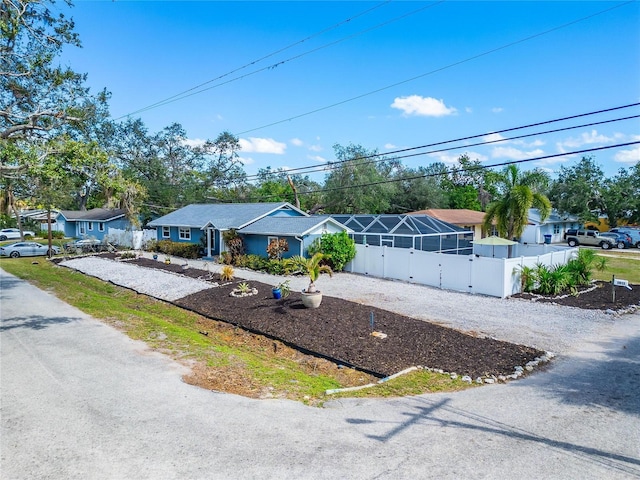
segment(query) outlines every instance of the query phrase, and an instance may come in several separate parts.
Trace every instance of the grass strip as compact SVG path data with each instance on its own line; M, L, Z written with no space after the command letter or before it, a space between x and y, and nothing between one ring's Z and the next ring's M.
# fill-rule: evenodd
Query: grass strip
M44 258L32 259L0 259L0 268L31 283L41 289L52 293L65 302L102 321L115 327L134 339L144 341L152 348L190 366L193 373L185 377L185 381L204 388L238 394L256 398L286 398L303 402L310 405L320 405L328 398L323 394L326 390L373 383L378 379L357 371L340 367L328 361L305 355L276 341L246 332L223 322L214 321L178 307L54 264ZM437 391L454 391L470 387L460 380L428 372L419 372L391 380L373 388L340 395L338 397L378 397L414 395Z

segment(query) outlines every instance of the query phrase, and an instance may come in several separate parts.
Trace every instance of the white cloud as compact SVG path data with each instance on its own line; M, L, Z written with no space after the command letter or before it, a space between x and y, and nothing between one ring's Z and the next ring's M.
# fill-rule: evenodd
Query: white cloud
M454 114L458 111L452 107L447 107L441 98L440 100L430 97L424 97L417 95L412 95L405 97L397 97L391 105L392 108L395 108L403 111L405 115L425 116L440 117Z
M388 143L384 145L384 149L390 150L395 149L398 147L394 144Z
M428 155L437 159L437 160L446 164L457 164L458 160L463 154L432 153ZM475 152L464 152L472 161L477 160L481 162L488 160L488 156Z
M526 151L512 147L496 147L492 149L491 156L494 158L505 158L511 160L521 160L529 158L543 155L544 151L541 149L537 149L529 151Z
M261 138L251 137L248 139L239 139L240 146L242 151L248 153L261 153L284 154L286 150L286 143L278 142L270 138Z
M473 109L470 107L465 107L465 112L470 114L471 113L473 112Z
M300 147L304 145L304 142L301 140L297 138L294 138L290 140L290 143L295 146Z
M517 140L513 142L514 144L522 146L526 148L530 148L539 147L545 145L546 141L545 143L543 140L535 140L528 142L527 142L523 140Z
M504 111L505 110L501 107L495 107L491 109L492 113L500 113Z
M324 157L318 156L314 156L308 155L307 158L311 160L315 161L319 163L327 163L327 161Z
M255 163L254 159L249 157L245 157L239 156L238 159L242 164L246 165L250 165Z
M185 145L191 147L200 147L204 145L206 141L202 139L197 138L195 139L185 139L181 142Z
M508 139L506 139L501 135L497 133L492 133L483 137L483 142L491 142L508 141Z
M569 138L563 141L558 143L558 147L561 151L565 151L565 148L578 148L585 145L611 143L617 136L612 137L608 137L604 135L600 134L594 129L590 132L583 133L578 137Z
M614 156L614 159L616 162L633 164L640 162L640 146L636 146L630 149L618 151Z
M576 156L574 155L565 155L559 156L539 160L534 163L535 166L542 168L549 171L549 168L544 166L550 165L548 166L553 166L559 164L565 163L571 160L575 160Z
M313 152L318 152L323 151L323 150L322 146L318 145L311 145L310 147L309 145L309 150Z

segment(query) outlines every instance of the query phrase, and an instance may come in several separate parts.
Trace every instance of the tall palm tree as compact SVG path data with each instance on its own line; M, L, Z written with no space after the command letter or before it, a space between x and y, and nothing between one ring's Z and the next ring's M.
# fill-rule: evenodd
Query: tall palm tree
M501 173L498 182L498 188L502 195L502 198L490 204L487 209L483 225L486 232L491 230L495 221L499 236L510 239L520 238L528 221L528 212L530 208L538 208L542 222L549 216L551 209L551 203L547 197L539 191L548 184L548 175L540 170L521 172L516 165L508 165Z

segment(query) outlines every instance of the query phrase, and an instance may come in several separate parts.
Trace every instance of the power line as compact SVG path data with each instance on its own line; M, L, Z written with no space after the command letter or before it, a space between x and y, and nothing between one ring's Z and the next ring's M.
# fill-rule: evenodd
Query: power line
M640 102L630 104L574 115L529 124L521 126L515 127L468 136L412 147L405 148L383 153L378 153L360 157L359 160L363 160L402 153L416 150L481 138L491 135L501 134L574 119L611 112L623 109L639 106ZM639 116L635 115L616 119L590 123L576 126L568 127L518 136L509 138L489 141L437 150L398 157L399 158L406 158L414 156L441 152L461 148L466 148L474 146L524 138L532 136L553 133L566 130L591 126L636 118ZM296 172L303 173L313 173L317 171L329 170L337 168L341 164L351 161L352 159L340 160L322 166L312 165L294 168L286 170L286 173ZM252 180L261 176L256 174L245 177ZM276 171L268 173L275 176L281 172Z
M181 100L227 84L279 66L307 55L329 47L371 31L412 15L443 2L447 0L440 0L390 20L350 35L300 54L267 66L246 74L236 77L224 82L202 89L200 88L260 62L275 55L339 27L357 18L366 14L391 2L391 0L386 1L338 23L287 46L248 63L244 65L212 79L167 98L117 118L115 120L121 119Z
M474 166L471 170L476 171L503 166L519 164L559 157L564 156L581 154L604 150L614 148L618 148L640 144L640 141L636 141L619 144L592 148L569 152L536 157L527 159L514 160L487 165ZM469 169L461 168L442 172L432 173L384 180L355 185L305 191L299 191L298 194L305 195L316 193L324 193L332 191L338 191L356 188L360 188L392 183L415 180L423 178L433 177L466 171ZM250 197L251 200L262 200L277 197L280 195L269 195L262 197Z
M631 0L595 13L529 36L523 38L481 53L430 71L359 95L322 107L281 120L250 129L233 134L237 136L291 121L342 105L413 81L454 67L483 57L525 42L551 33L587 20L623 6L634 3L635 0Z

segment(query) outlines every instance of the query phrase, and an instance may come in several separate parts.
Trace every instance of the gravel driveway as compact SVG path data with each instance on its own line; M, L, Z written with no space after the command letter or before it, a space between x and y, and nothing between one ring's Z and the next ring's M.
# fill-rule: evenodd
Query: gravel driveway
M346 273L339 273L330 278L323 275L317 284L324 294L374 306L419 319L433 322L449 327L561 354L569 350L582 339L589 336L603 326L612 324L617 317L600 311L580 309L515 299L504 299L443 290L437 288ZM60 264L160 299L171 301L210 287L206 282L122 262L116 262L95 257L84 257L66 261ZM282 277L237 268L236 275L243 279L274 285L281 281ZM218 272L223 266L210 262L188 260L189 267ZM292 289L301 290L307 286L307 277L292 277L291 282ZM185 259L173 259L174 263L185 264Z

